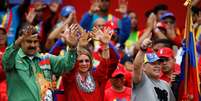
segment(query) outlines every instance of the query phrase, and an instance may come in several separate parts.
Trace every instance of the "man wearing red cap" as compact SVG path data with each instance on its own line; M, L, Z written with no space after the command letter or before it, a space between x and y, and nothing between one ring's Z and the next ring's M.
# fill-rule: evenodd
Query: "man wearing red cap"
M112 79L111 77L110 81L112 85L113 86L105 90L105 92L104 101L115 101L113 100L120 101L130 101L131 95L131 88L124 86L125 76L125 72L126 72L124 68L125 67L119 67L118 65L118 67L112 75Z
M160 59L153 51L148 53L146 51L149 46L150 48L150 46L152 42L149 37L142 42L141 47L137 54L133 63L134 63L133 74L133 89L134 93L132 93L132 101L175 101L175 98L170 87L169 87L168 83L164 81L159 79L160 77L160 70L161 68L160 63ZM145 62L143 58L144 56L146 60ZM143 63L144 62L144 65Z
M180 66L177 64L176 63L176 59L174 58L174 54L172 49L166 47L159 49L159 51L157 53L158 57L159 56L161 60L161 74L160 79L167 81L171 86L171 87L176 98L178 97L178 92L177 94L178 90L179 82Z

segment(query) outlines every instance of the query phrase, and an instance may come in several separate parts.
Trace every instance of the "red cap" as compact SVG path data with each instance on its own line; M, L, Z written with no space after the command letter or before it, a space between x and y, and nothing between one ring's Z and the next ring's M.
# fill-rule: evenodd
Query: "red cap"
M114 72L113 71L112 77L114 77L120 74L123 75L125 75L125 70L123 65L122 64L118 64L118 66Z
M159 49L157 53L158 56L161 57L165 57L169 58L170 57L174 57L174 54L172 49L167 47L166 47Z

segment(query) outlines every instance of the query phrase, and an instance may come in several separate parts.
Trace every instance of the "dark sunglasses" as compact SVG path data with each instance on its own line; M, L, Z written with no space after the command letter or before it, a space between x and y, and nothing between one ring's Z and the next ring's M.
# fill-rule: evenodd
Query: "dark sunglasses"
M163 62L168 62L169 60L169 58L162 58L158 61Z

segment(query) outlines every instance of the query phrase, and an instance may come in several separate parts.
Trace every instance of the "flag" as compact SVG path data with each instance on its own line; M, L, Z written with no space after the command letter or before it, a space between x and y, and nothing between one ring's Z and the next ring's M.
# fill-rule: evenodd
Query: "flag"
M188 38L187 36L186 40L187 38L189 39L185 41L188 41L188 45L183 44L183 52L182 56L181 71L180 79L181 81L179 91L179 100L177 101L181 101L189 98L193 100L190 101L199 101L200 94L199 91L199 81L200 83L198 73L197 56L196 52L195 41L194 35L191 31ZM187 95L184 94L184 81L187 80ZM186 76L184 76L186 72L185 69L185 65L189 65L188 66L187 71L187 78L184 77ZM188 55L188 61L185 60L185 56ZM186 47L187 46L189 47ZM186 63L187 61L187 64Z

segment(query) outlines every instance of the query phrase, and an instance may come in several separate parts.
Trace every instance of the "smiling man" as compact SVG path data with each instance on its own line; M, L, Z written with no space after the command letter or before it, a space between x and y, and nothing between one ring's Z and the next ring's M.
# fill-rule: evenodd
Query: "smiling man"
M2 61L4 69L6 73L7 80L8 86L8 100L11 101L40 101L44 100L47 101L51 101L53 100L50 93L49 93L52 86L52 74L60 75L65 72L71 70L76 60L76 50L72 47L76 47L77 43L77 37L72 35L68 32L69 36L64 37L64 39L67 45L70 46L64 57L56 56L55 56L48 54L43 55L39 54L39 38L37 33L35 27L29 24L24 24L26 25L23 25L19 32L19 37L15 42L15 43L7 47L7 48L3 57Z
M150 48L152 41L148 38L144 40L138 53L134 61L134 67L133 72L134 70L133 77L133 90L132 101L175 101L175 98L170 87L169 87L168 83L159 79L160 77L161 66L160 65L160 58L155 54L157 53L151 52L147 53L146 51L149 46ZM145 56L145 62L144 60L143 56L144 58ZM144 61L144 65L143 63Z

